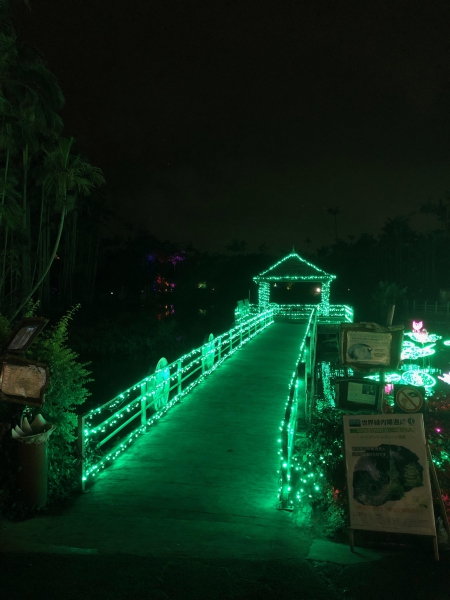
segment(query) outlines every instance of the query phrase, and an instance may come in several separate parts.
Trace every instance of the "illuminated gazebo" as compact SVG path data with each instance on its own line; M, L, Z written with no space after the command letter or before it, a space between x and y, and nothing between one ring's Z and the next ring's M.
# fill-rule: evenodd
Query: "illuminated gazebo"
M330 315L330 284L337 276L329 274L302 258L294 251L253 279L258 285L258 301L260 310L265 310L271 302L271 287L279 282L292 283L303 282L320 283L320 296L319 310L321 315Z

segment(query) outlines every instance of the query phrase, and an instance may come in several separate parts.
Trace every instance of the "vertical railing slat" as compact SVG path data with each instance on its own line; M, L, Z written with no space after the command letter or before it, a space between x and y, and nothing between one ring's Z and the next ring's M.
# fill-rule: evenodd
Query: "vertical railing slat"
M86 464L85 457L86 459L85 444L85 415L78 415L78 432L77 442L79 459L79 463L80 489L82 492L85 490L86 478Z

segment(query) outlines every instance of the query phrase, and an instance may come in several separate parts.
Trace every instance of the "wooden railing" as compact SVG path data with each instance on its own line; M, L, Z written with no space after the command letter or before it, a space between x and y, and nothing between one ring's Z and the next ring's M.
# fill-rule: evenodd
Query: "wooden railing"
M272 308L260 314L255 315L249 314L247 319L227 332L214 338L211 333L207 342L170 364L163 357L159 362L154 373L143 379L114 398L78 417L78 446L80 458L80 474L81 488L84 489L87 481L94 478L132 444L134 440L165 414L170 408L185 396L205 377L211 373L248 341L274 322Z
M409 312L417 313L417 317L419 317L423 314L434 314L443 316L450 317L450 302L441 303L437 301L433 302L425 301L421 302L415 301L410 302L406 302L406 310Z
M292 457L298 423L305 425L310 422L312 400L314 392L313 384L314 380L315 352L317 344L317 332L318 310L316 306L310 312L305 332L301 342L299 354L289 386L289 391L284 418L280 427L280 466L279 509L290 509L293 503L291 497L291 479Z
M353 309L346 305L336 305L330 304L328 314L322 314L321 311L320 304L271 304L270 306L274 308L274 313L277 318L292 319L308 319L312 309L317 309L319 322L325 323L344 322L353 322Z

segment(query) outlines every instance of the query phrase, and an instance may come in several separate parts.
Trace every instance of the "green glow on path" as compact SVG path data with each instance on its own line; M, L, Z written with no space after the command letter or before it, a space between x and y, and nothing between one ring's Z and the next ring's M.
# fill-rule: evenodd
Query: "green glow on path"
M103 405L90 411L85 416L84 438L85 442L83 456L85 456L83 482L96 476L107 466L126 450L138 437L144 433L197 385L213 372L229 357L251 339L273 323L273 310L268 310L249 319L213 340L209 339L207 344L193 350L169 365L165 362L154 374L147 377ZM115 447L99 458L102 453L101 446L130 422L141 417L141 410L137 410L144 404L146 411L160 398L165 398L156 413L117 443ZM171 390L180 389L180 379L185 373L188 377L198 372L197 377L171 399L166 401L167 383ZM95 427L91 421L104 415L110 415ZM130 401L131 394L137 390L141 392L139 396ZM212 367L208 368L212 356ZM218 361L213 363L216 355ZM169 373L174 369L173 376ZM102 434L107 434L101 440Z

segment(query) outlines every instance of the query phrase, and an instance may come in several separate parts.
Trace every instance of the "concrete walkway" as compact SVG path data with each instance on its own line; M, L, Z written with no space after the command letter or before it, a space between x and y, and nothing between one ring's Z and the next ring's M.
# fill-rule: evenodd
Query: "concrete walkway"
M306 325L276 323L243 347L134 444L108 471L104 472L87 494L81 496L60 516L43 517L20 523L4 523L2 529L2 551L12 551L96 554L117 553L147 556L184 556L215 559L243 558L254 559L295 559L307 556L312 539L294 526L291 513L277 510L278 466L278 426L283 417L289 383Z

